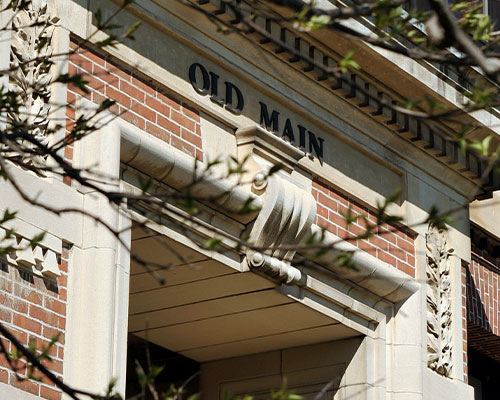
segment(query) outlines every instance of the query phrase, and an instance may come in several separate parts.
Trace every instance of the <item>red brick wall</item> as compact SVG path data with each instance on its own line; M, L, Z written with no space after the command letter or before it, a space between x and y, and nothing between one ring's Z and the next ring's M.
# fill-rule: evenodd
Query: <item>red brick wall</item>
M499 276L500 270L498 270L486 260L473 252L472 261L468 269L467 280L467 320L472 323L497 336L500 336L499 322L500 312L498 301L500 293L499 282Z
M462 264L461 271L462 297L462 328L463 350L464 378L464 382L468 382L468 358L467 353L468 349L467 336L467 271L468 267L467 263L463 262Z
M466 283L467 293L466 297L467 315L467 346L500 363L500 329L499 325L500 311L498 301L500 293L499 282L500 269L498 267L498 258L494 257L486 251L479 251L473 244L472 262L466 269ZM486 253L489 257L483 257Z
M15 266L9 265L2 259L2 267L0 271L0 320L5 327L9 328L16 337L22 344L27 345L33 340L37 349L47 345L54 336L59 335L57 344L51 348L50 354L53 361L43 363L59 377L62 378L63 370L66 318L67 283L68 263L68 249L64 248L58 264L62 275L56 281L44 279ZM46 399L55 400L61 399L61 392L47 378L43 377L40 382L29 380L19 380L11 369L4 355L0 355L0 382L11 385ZM20 362L16 365L22 368L18 373L20 377L26 376L27 370L24 363ZM2 339L9 351L14 351L14 346L5 339ZM42 377L39 373L34 376Z
M81 74L88 83L89 93L85 93L71 85L68 90L67 131L71 131L75 116L74 107L77 94L83 96L97 104L108 98L118 102L111 110L125 120L200 160L203 158L200 117L199 112L192 106L174 97L161 88L141 78L129 68L123 65L119 65L106 56L97 53L85 47L80 47L78 42L72 40L71 49L75 52L70 55L68 71L71 74ZM68 147L65 154L68 159L72 159L72 148Z
M318 211L315 223L343 239L348 239L365 233L362 220L359 220L348 227L341 213L347 214L350 206L354 215L360 214L365 215L372 224L376 224L375 213L352 198L325 184L315 180L313 184L312 193L317 203ZM415 278L415 254L414 237L399 227L383 224L373 237L367 240L351 240L352 244Z

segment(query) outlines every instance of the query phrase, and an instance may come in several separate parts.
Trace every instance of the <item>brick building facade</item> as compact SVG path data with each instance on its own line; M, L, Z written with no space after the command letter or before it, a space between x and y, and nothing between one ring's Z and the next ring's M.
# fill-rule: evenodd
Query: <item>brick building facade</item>
M493 399L500 391L490 370L500 361L498 285L500 237L495 210L498 176L482 177L479 157L459 152L447 126L436 128L387 108L375 98L395 103L416 95L429 95L457 108L461 94L426 63L413 61L404 67L399 57L359 45L361 71L332 83L322 73L257 35L221 35L214 25L181 2L143 0L116 15L117 22L126 25L137 18L144 23L136 41L101 50L86 38L95 27L93 2L41 1L59 22L51 39L54 53L70 53L55 64L61 71L81 75L88 83L88 92L68 84L53 87L54 119L66 122L53 140L68 138L81 117L107 99L115 102L105 116L108 122L92 135L68 144L63 151L64 160L76 168L91 169L100 186L139 197L145 193L163 202L162 214L146 203L132 202L116 207L96 191L85 187L67 175L42 177L17 168L14 176L49 205L83 211L55 213L28 205L6 181L1 183L0 209L19 208L11 251L0 259L0 321L27 347L32 341L40 350L57 337L46 366L71 387L101 394L113 378L121 395L132 395L139 390L133 373L135 360L167 364L157 383L162 391L195 375L187 389L209 399L222 398L224 392L261 399L284 383L308 400L325 388L325 399ZM294 32L260 16L255 20L270 32L295 44L295 49L329 66L339 65L347 44L314 32ZM25 379L30 372L20 360L17 377L5 357L0 356L0 398L63 400L62 391L47 378ZM395 190L402 192L388 211L402 219L380 225L366 237L368 224L378 224L378 209ZM454 219L443 232L425 222L432 207L454 211ZM211 1L202 1L198 6L229 19L228 11ZM483 131L496 136L496 114L488 114L494 128L483 126ZM42 231L47 233L37 245L29 246L29 238ZM98 5L109 15L117 6L112 0ZM190 204L179 202L177 197L186 191L194 196ZM240 183L228 170L242 163ZM476 189L481 197L469 206L469 194ZM220 242L220 252L205 245L215 238ZM214 168L200 179L197 174L213 162ZM276 163L283 165L278 173L266 175ZM255 247L237 246L239 240L249 240ZM320 250L308 248L321 236ZM13 344L3 339L6 351L13 351ZM256 207L240 212L250 200ZM368 98L356 85L377 96ZM11 52L9 40L0 51ZM355 217L352 223L345 222L351 212Z

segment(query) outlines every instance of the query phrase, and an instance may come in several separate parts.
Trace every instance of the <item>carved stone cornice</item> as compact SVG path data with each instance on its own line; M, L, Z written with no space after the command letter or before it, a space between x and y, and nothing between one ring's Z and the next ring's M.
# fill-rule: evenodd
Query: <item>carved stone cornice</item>
M236 137L239 161L246 159L245 164L245 169L249 169L255 174L262 169L262 163L264 160L271 165L281 164L286 172L291 172L296 166L299 160L307 154L304 151L292 145L276 135L270 133L259 126L253 126L236 130Z
M427 279L427 292L426 296L427 310L427 363L429 368L444 376L449 377L452 369L452 329L451 290L450 267L450 257L455 250L448 247L446 231L438 230L435 226L430 226L426 235L427 259L427 267L426 271Z
M429 155L457 172L467 179L479 183L483 191L482 196L489 195L500 188L500 175L493 170L485 176L484 172L487 168L488 160L473 151L462 152L456 139L453 130L443 124L429 123L420 119L403 113L389 106L405 103L407 99L400 96L392 90L361 71L345 73L335 78L327 76L323 71L306 60L311 60L327 69L338 68L343 56L305 33L298 33L287 28L271 17L266 17L264 13L254 15L252 21L261 28L261 32L250 30L247 34L252 41L274 56L281 59L293 68L357 107L362 112L386 126L396 134L423 150ZM198 0L200 7L233 21L234 17L223 0ZM303 58L273 42L269 36L293 46L295 53L301 54Z

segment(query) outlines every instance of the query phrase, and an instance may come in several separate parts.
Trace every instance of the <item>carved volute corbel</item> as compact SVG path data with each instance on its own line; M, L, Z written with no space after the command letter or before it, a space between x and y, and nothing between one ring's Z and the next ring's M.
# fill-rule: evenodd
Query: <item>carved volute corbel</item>
M290 265L296 250L290 247L299 244L313 223L316 213L316 203L310 192L305 190L290 178L290 173L305 153L258 127L253 127L237 131L238 155L240 160L246 160L245 168L252 176L252 191L263 198L262 207L250 230L249 241L258 249L248 249L246 259L249 267L256 269L276 279L289 284L298 282L301 278L300 270ZM284 167L279 172L269 175L269 168L279 163ZM284 244L288 248L280 248Z
M450 266L450 257L455 250L448 247L446 231L439 230L434 226L430 226L426 236L427 258L427 290L426 294L427 312L427 363L429 368L444 376L450 377L452 367L452 326L451 289Z

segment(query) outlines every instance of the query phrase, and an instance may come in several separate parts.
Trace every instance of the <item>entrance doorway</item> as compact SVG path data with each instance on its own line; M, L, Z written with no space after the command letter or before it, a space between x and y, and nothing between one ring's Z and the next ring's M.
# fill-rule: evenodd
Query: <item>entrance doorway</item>
M156 376L155 383L155 389L160 395L169 391L171 387L177 388L183 388L183 398L188 398L192 395L200 392L199 382L200 364L197 362L132 334L128 335L127 361L126 399L141 393L142 389L138 377L138 370L142 369L147 374L155 368L162 368L161 372ZM153 395L146 389L146 399L154 399Z

